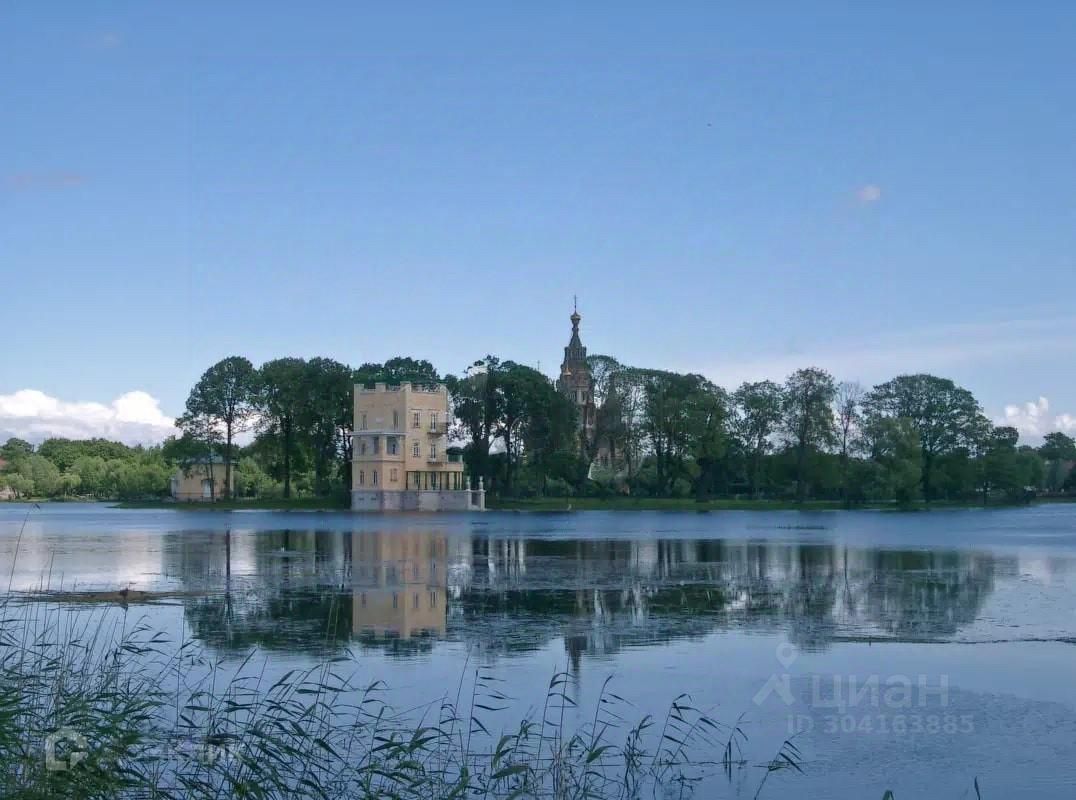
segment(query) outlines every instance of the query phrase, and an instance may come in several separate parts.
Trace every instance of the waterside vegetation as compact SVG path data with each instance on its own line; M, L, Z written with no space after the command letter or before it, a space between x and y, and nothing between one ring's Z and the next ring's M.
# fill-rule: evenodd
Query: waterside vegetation
M9 498L81 498L150 502L166 500L170 476L187 464L212 461L235 479L235 492L224 507L346 507L351 481L351 442L354 384L447 383L454 415L449 437L473 478L483 478L490 507L657 508L899 507L913 508L929 504L990 504L1027 502L1030 498L1076 496L1076 442L1063 432L1052 432L1037 447L1021 443L1017 429L991 423L970 391L945 378L925 374L903 375L869 389L814 367L797 370L783 382L746 382L730 392L699 375L628 366L601 354L586 359L593 379L592 419L580 426L578 405L543 374L523 364L486 355L460 375L442 375L427 361L403 356L354 368L328 358L270 360L259 367L237 355L212 365L197 382L177 423L182 434L154 447L131 447L111 441L50 438L36 446L15 438L0 447L0 495Z

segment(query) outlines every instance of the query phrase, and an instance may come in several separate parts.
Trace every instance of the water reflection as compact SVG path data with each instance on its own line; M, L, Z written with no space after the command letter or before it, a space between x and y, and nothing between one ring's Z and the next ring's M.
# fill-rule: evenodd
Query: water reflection
M561 637L573 663L582 656L700 636L724 628L782 632L802 648L819 649L836 640L852 638L948 639L975 620L995 586L995 574L1016 572L1016 558L972 551L902 550L857 547L833 543L732 540L558 540L454 535L412 528L387 532L279 531L166 536L164 570L189 592L184 601L193 634L211 646L237 652L252 645L326 652L354 643L405 655L428 649L439 639L459 640L491 654L533 651Z

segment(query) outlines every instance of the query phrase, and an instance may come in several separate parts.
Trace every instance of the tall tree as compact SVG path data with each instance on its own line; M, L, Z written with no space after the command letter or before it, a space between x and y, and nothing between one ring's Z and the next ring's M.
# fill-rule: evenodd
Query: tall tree
M505 482L504 491L509 494L512 490L513 474L521 454L523 442L521 431L537 410L547 407L547 394L556 390L548 378L532 368L512 361L500 363L498 371L499 413L495 434L504 441L506 459Z
M874 388L865 398L863 406L867 424L873 424L882 417L905 418L915 427L920 441L922 463L921 476L924 501L930 502L934 493L933 479L936 462L939 457L964 448L973 449L988 435L992 427L971 392L956 385L953 381L927 374L899 376Z
M689 477L687 460L690 456L693 467L699 466L695 460L696 454L704 452L707 458L713 458L717 447L723 447L724 410L717 407L723 402L717 394L721 391L701 375L677 373L648 369L644 374L645 396L643 423L654 458L656 470L656 487L659 493L670 493L677 478ZM714 437L703 445L703 438Z
M262 418L261 423L264 431L273 431L279 438L281 451L284 497L290 497L292 485L292 466L305 407L309 399L309 389L306 385L307 372L305 360L298 358L281 358L264 363L259 371L258 407Z
M339 463L341 473L346 476L347 438L352 423L353 411L353 396L352 369L346 365L328 358L311 358L305 365L306 402L302 403L299 423L308 441L313 457L316 489L319 494L328 494L330 477L334 464Z
M915 499L921 480L920 444L916 427L906 418L885 417L876 420L864 431L872 460L881 470L879 492L894 499L901 505L909 504Z
M849 455L857 436L862 414L861 404L865 393L859 382L841 382L837 387L834 409L837 427L837 435L840 458L841 499L847 501L848 491Z
M461 435L470 440L464 454L470 473L474 476L491 477L491 448L501 416L503 393L500 388L500 360L491 354L475 362L464 377L446 376L445 381L449 389L451 403L460 428Z
M206 425L223 428L225 482L224 489L226 497L230 495L232 483L233 442L235 434L246 430L255 413L255 398L258 384L256 371L249 360L240 356L232 356L218 362L205 371L190 393L186 406L187 415L202 420Z
M753 496L758 497L760 492L762 459L771 446L773 437L782 421L783 403L783 389L775 383L769 380L757 382L744 382L733 396L735 410L734 429L747 452L750 460L750 480Z
M1076 440L1060 431L1056 431L1045 434L1043 443L1038 449L1040 455L1044 460L1055 461L1076 460Z
M831 409L836 393L836 389L833 377L823 369L812 367L796 371L786 381L783 394L783 425L787 439L796 452L796 488L797 501L802 503L806 499L807 477L807 459L810 452L831 444L834 438L834 421Z

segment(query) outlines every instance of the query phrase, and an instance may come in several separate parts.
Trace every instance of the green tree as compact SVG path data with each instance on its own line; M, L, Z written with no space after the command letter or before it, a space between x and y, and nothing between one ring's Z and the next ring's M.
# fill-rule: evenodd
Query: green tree
M1062 432L1056 431L1045 434L1043 443L1038 449L1040 456L1047 461L1055 461L1076 460L1076 440Z
M405 382L417 385L434 385L440 383L441 379L437 371L428 360L397 356L386 361L382 364L374 363L365 363L355 370L356 383L369 386L381 382L391 385L398 385Z
M875 420L868 428L866 434L871 451L872 460L882 468L877 477L879 484L876 488L876 492L887 498L891 497L903 506L915 500L921 481L921 445L916 427L912 421L904 418L882 417Z
M223 429L223 451L225 476L224 491L227 498L232 482L231 470L234 458L233 441L234 435L247 429L256 412L257 373L250 361L242 356L232 356L218 362L207 369L193 388L186 403L186 415L200 431Z
M64 497L68 496L75 492L81 485L81 478L76 472L72 471L63 472L60 478L59 490Z
M1046 462L1044 466L1044 484L1049 491L1057 491L1062 488L1071 470L1071 462L1076 461L1076 441L1071 437L1059 431L1055 431L1044 435L1044 442L1038 449L1039 456Z
M837 394L833 377L824 370L812 367L796 371L786 381L783 392L782 423L786 438L796 455L796 491L797 501L802 503L806 498L808 457L811 452L832 444L834 440L834 421L831 407Z
M672 493L678 480L688 481L688 492L691 482L699 477L699 456L705 458L708 472L703 485L707 487L712 483L713 460L724 447L725 404L721 390L701 375L677 373L648 369L644 374L645 398L643 414L643 426L654 458L655 472L654 488L659 495Z
M315 491L323 495L328 494L331 474L335 465L339 464L341 474L347 475L347 441L353 422L353 370L346 365L328 358L312 358L305 364L307 400L301 406L299 424L307 439L313 459Z
M491 478L493 473L491 454L491 448L500 422L503 397L499 384L500 361L496 356L488 355L483 359L475 362L465 377L446 376L445 381L448 386L453 411L460 424L461 434L469 440L463 453L471 476Z
M105 459L99 456L83 455L76 459L70 468L70 472L78 476L79 480L79 486L84 493L97 497L103 497L107 491L107 467Z
M44 497L49 497L57 495L61 487L61 474L59 469L48 459L38 454L31 454L19 468L19 472L32 480L34 494Z
M66 471L82 456L97 456L107 460L129 458L135 453L135 449L121 443L101 438L94 438L82 440L75 440L59 437L45 439L37 449L38 453L51 461L62 471Z
M14 437L8 439L4 445L0 446L0 457L10 465L9 469L32 454L34 450L33 445L22 439Z
M309 399L309 392L305 382L307 375L306 362L299 358L281 358L264 363L259 371L258 406L262 416L261 423L263 432L268 432L278 437L280 443L281 463L285 498L291 498L292 482L292 467L305 406Z
M926 374L900 376L874 388L866 397L864 403L864 413L869 426L884 417L909 419L915 427L920 441L923 498L928 502L933 498L935 465L939 457L962 448L973 449L988 435L991 426L971 392L956 385L953 381Z
M750 473L749 477L752 493L756 497L760 496L762 460L772 445L773 437L782 421L783 403L783 390L775 383L769 380L758 382L744 382L733 395L733 401L736 412L733 423L735 431L750 459Z
M251 497L271 497L277 495L281 490L280 484L275 481L265 472L254 458L244 457L239 460L236 476L236 488L240 496Z
M850 455L857 442L862 421L862 403L864 395L863 387L857 382L841 382L837 387L834 410L837 440L840 458L840 491L842 500L847 502Z
M982 453L979 463L980 485L984 505L987 503L991 492L995 490L1002 491L1012 498L1026 483L1025 470L1018 456L1016 448L1019 436L1015 427L1001 426L993 429L983 442Z

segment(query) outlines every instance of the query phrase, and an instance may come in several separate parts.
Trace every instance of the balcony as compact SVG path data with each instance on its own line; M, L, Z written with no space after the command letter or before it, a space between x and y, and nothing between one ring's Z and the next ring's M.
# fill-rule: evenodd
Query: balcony
M449 428L449 422L438 422L436 423L430 423L427 427L427 434L433 436L447 435Z
M461 453L439 453L436 455L427 455L427 463L433 464L456 463L463 463L463 457Z

